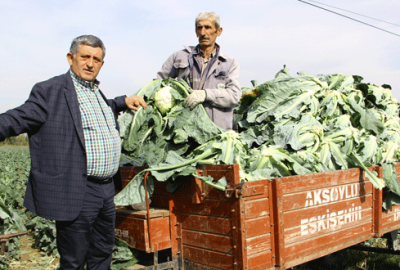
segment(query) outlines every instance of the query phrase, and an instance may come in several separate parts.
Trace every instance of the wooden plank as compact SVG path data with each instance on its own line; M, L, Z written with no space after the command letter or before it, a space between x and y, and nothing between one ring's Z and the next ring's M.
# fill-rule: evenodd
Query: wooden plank
M400 229L400 205L393 205L390 210L387 210L382 212L382 221L381 219L382 227L382 234L393 231L393 230Z
M182 241L183 245L191 246L220 252L233 254L232 237L228 236L213 234L200 232L196 231L182 230Z
M399 177L400 175L400 163L397 163L393 166L395 166L395 171L397 176Z
M303 242L308 239L318 237L326 234L330 234L339 233L339 231L343 229L352 227L357 226L361 223L369 223L372 229L372 209L368 208L356 213L358 215L356 220L352 220L352 222L347 222L355 217L350 217L346 220L345 214L338 217L338 216L327 218L319 220L317 218L311 222L305 223L298 226L289 228L285 230L284 234L285 244L291 244L297 242Z
M182 226L182 229L204 232L219 234L226 235L231 235L232 231L232 224L230 219L210 216L205 216L186 214L180 214L180 218Z
M117 217L115 234L118 237L128 242L132 247L148 252L151 250L156 251L156 250L170 248L171 246L171 239L169 229L169 218L162 218L152 219L153 228L150 234L151 238L151 243L155 245L154 247L149 247L149 234L147 222L146 220L133 218L125 218Z
M179 258L180 256L180 261L182 264L181 250L182 252L181 242L180 231L181 233L180 225L178 222L178 215L177 210L175 204L175 194L173 193L169 193L169 202L170 220L170 224L171 246L171 254L173 258Z
M121 217L117 216L116 221L115 236L125 241L132 247L143 251L147 251L150 247L148 245L148 232L145 219L137 219L133 218Z
M272 246L272 252L273 264L283 266L285 265L286 256L286 252L284 240L284 229L283 206L283 201L282 178L278 178L271 182L271 202L270 204L272 208L271 215L272 219L270 219L272 228L271 229L273 243Z
M212 176L214 180L219 180L224 176L229 186L233 187L240 183L239 165L237 164L234 164L230 165L202 165L198 166L198 169L203 171L202 175L208 176Z
M372 232L374 232L374 236L377 237L381 237L382 235L382 211L383 197L383 193L382 189L375 189L374 187L373 194L373 202L374 200L373 207L373 213ZM383 177L383 167L375 166L373 170L377 173L377 177L382 179Z
M297 242L293 244L286 245L285 249L286 253L286 262L293 260L297 258L309 255L314 253L321 252L321 250L328 249L337 245L344 244L353 240L364 236L372 237L371 228L371 222L362 223L354 227L347 228L342 230L338 230L333 233L326 234L319 237L313 238L308 239L304 241Z
M234 199L226 199L223 201L219 200L209 199L204 200L202 204L194 204L191 202L192 198L176 198L180 195L176 194L175 200L176 204L179 209L180 213L190 214L194 214L207 216L209 215L229 218L231 215L231 210L233 209Z
M235 199L234 202L233 207L231 211L232 229L232 240L233 244L234 256L235 260L233 270L238 270L247 269L247 259L246 244L245 215L245 201L242 199Z
M148 224L146 219L142 219L128 216L122 216L117 214L116 221L115 236L127 242L131 247L147 252L152 252L169 248L171 247L171 239L169 217L162 217L151 219L152 225L152 229L149 236ZM151 241L149 241L149 237L151 237Z
M150 244L151 244L150 251L153 252L161 250L164 250L168 248L171 248L171 241L169 217L164 217L166 218L160 218L152 219L150 220L151 224L150 239L149 245Z
M183 259L196 263L220 269L232 269L234 265L235 261L233 256L229 254L216 252L189 246L183 246Z
M147 210L135 210L124 207L118 206L116 207L117 215L127 217L129 217L147 219ZM170 214L169 210L163 209L151 208L149 209L150 217L150 218L165 217L169 216Z
M269 195L269 187L270 181L268 180L258 180L260 181L256 181L246 182L243 187L241 192L241 196L244 197L259 195L262 195L262 197L268 197Z
M195 178L191 181L193 187L191 188L194 189L194 193L192 199L192 203L194 204L198 204L202 203L205 199L206 195L205 190L205 183L199 179Z
M357 168L352 169L343 170L303 175L286 177L282 178L282 191L284 194L321 188L325 188L330 186L341 185L357 182L363 181L363 175L361 170Z
M252 200L245 200L245 219L250 219L263 216L269 216L270 207L269 202L270 204L269 198L260 198L262 199Z
M330 186L322 189L318 189L308 190L296 193L284 194L283 199L283 211L287 211L307 207L318 205L322 205L343 200L354 198L360 198L360 200L365 199L365 195L372 194L373 190L372 184L368 184L364 182L358 182L349 184L337 186ZM300 182L298 186L301 186ZM372 201L371 206L372 208Z
M311 206L295 210L287 211L284 212L283 215L285 221L284 225L285 229L292 227L300 226L304 221L313 219L316 221L322 220L325 224L332 216L332 221L339 221L336 223L341 223L339 219L341 216L344 219L350 219L350 221L342 221L346 223L355 222L361 218L361 210L372 209L372 195L364 197L356 197L351 199L339 201L332 203L314 206ZM330 227L328 223L326 227Z
M262 217L246 220L245 226L246 237L248 238L269 233L271 232L270 220L269 216L264 216Z
M271 268L275 269L272 264L271 252L268 250L267 250L260 253L254 254L248 257L248 270L262 270Z
M322 257L331 254L335 252L357 244L366 241L372 237L369 235L363 235L361 236L356 238L352 238L352 239L341 244L336 245L332 247L322 249L316 252L308 254L305 254L304 256L296 258L292 260L287 261L285 265L285 269L289 269L293 267L298 266L305 263Z
M197 193L196 186L191 183L195 180L194 179L193 177L188 177L186 181L179 187L180 188L173 193L176 194L176 198L189 199L194 200L195 196L199 196ZM221 191L210 186L211 185L204 184L202 187L204 195L204 199L209 199L223 201L229 200L230 199L225 196L225 192Z
M269 233L267 234L261 235L250 238L247 238L246 241L247 255L250 256L253 254L259 253L267 251L271 252L272 251L271 242L271 234Z

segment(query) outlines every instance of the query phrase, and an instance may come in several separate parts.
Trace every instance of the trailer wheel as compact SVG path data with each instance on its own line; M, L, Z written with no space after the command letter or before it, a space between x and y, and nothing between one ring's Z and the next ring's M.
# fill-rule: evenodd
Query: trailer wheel
M340 250L336 252L317 259L310 262L308 264L311 270L343 270L344 264L343 266L344 254L344 250Z

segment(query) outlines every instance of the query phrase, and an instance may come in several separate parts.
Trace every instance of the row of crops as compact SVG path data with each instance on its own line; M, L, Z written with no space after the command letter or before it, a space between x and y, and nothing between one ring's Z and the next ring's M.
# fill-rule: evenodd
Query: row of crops
M0 150L0 229L0 235L7 235L26 231L30 231L35 237L36 241L34 244L37 248L47 253L56 255L57 251L55 241L55 229L54 222L39 217L28 211L23 207L23 203L26 185L28 180L30 165L30 160L29 149L26 147L1 147ZM6 253L0 256L0 267L6 268L10 261L14 259L19 259L20 255L19 248L19 241L18 237L13 237L7 242L6 249Z

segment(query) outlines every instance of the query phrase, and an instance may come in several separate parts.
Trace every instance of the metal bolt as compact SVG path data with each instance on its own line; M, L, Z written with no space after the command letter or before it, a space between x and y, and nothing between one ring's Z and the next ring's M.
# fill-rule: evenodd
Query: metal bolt
M235 230L236 228L237 227L233 226L232 229Z

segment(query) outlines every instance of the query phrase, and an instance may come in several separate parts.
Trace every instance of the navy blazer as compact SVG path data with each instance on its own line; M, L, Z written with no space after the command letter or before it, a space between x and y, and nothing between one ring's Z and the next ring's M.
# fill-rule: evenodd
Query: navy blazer
M73 220L77 217L82 207L87 179L87 170L85 144L79 105L76 92L69 71L66 74L54 77L46 81L38 83L34 86L27 101L22 105L0 115L0 142L11 136L27 133L29 137L29 144L31 159L31 168L25 196L24 205L27 209L38 215L48 219L63 221ZM108 101L102 93L103 97L114 113L117 129L119 129L117 118L119 112L127 109L124 95Z

